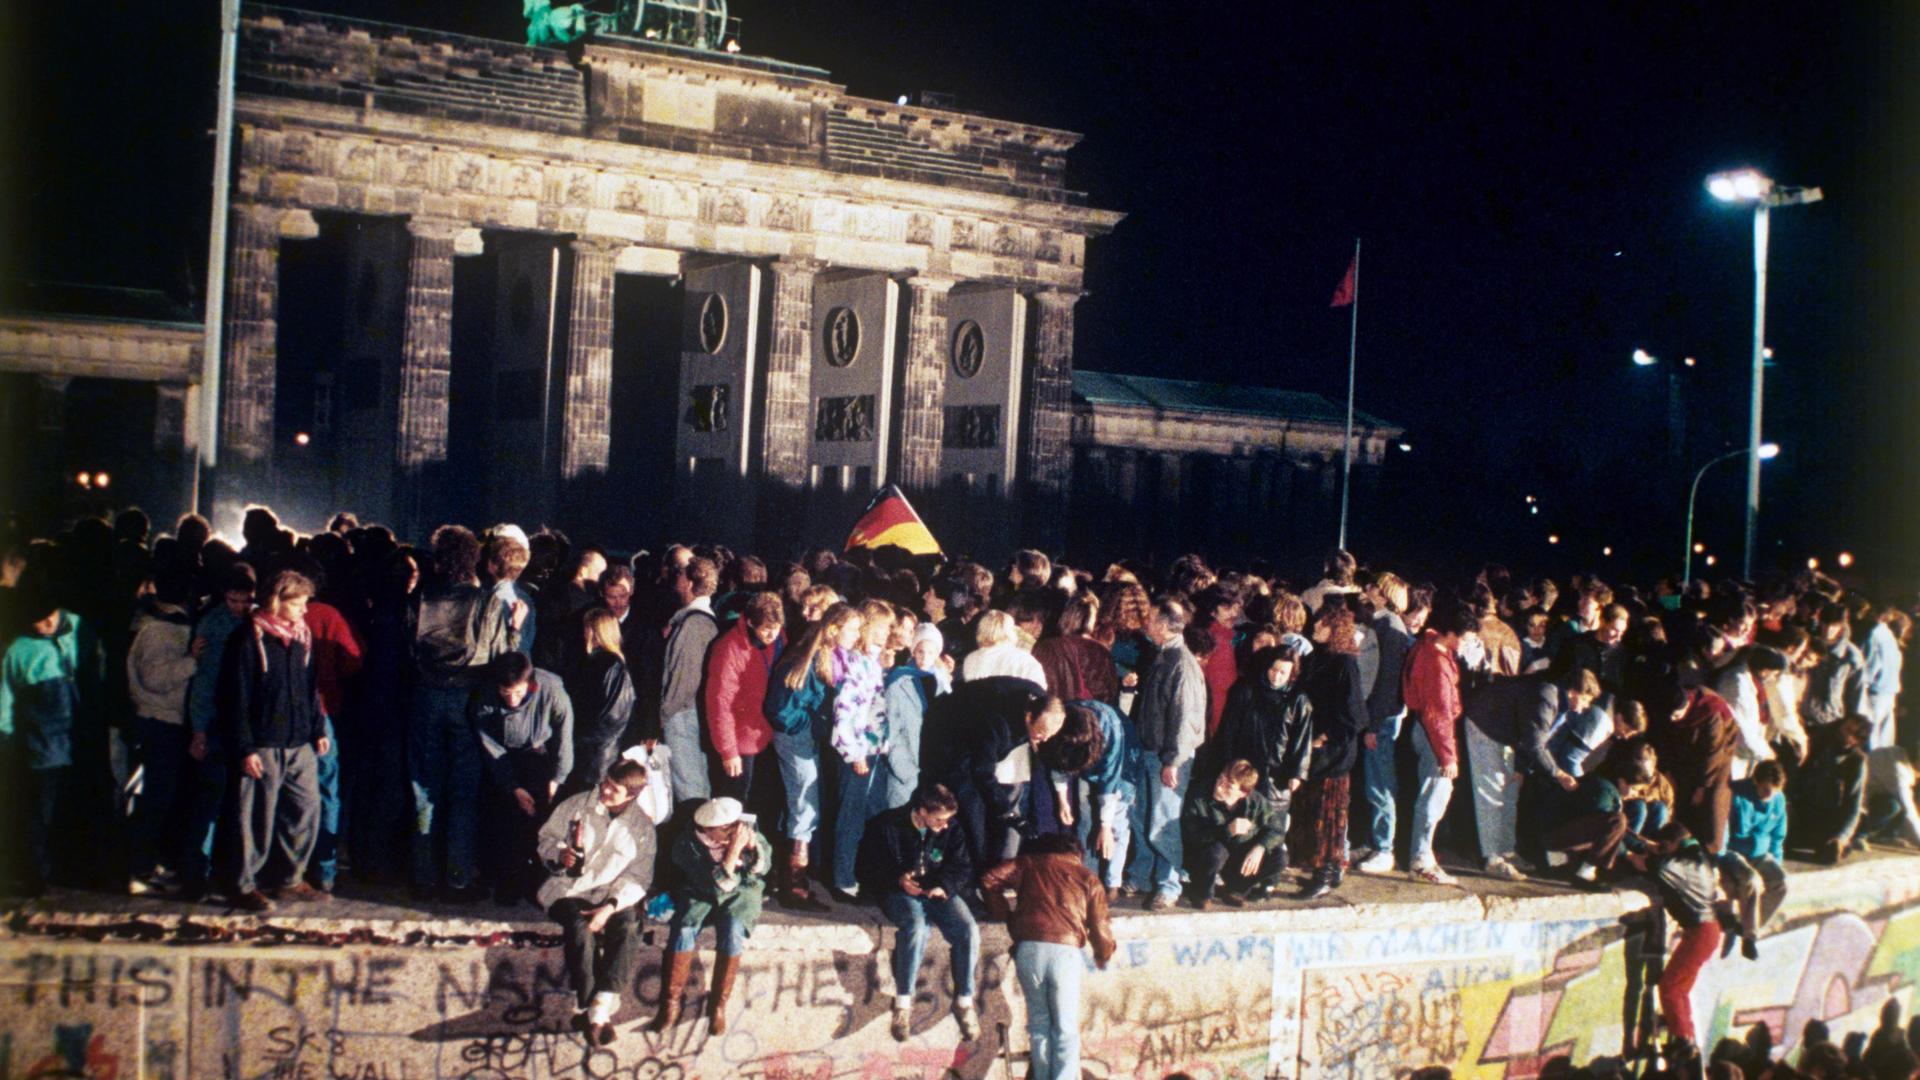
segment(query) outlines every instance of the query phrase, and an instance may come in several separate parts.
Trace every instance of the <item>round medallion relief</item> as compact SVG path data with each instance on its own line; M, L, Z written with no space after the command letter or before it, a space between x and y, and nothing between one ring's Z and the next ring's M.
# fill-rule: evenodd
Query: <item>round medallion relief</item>
M843 306L831 309L826 316L823 335L824 358L834 367L847 367L858 354L860 334L859 319L852 309Z
M955 374L962 378L971 378L979 372L984 359L984 333L976 321L964 320L955 328L950 345L951 364Z
M724 343L728 326L728 315L725 300L720 294L714 293L707 296L701 307L699 318L699 333L701 349L709 353L716 353Z

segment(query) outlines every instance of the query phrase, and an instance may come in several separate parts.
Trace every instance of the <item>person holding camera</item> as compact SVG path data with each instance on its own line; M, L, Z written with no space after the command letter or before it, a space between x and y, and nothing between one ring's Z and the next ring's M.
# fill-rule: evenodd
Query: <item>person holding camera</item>
M613 1041L612 1017L619 1007L622 990L633 983L643 917L639 905L651 885L656 842L653 822L637 804L649 776L645 766L630 758L614 762L595 790L578 793L560 802L538 832L537 855L549 874L536 892L539 904L563 929L565 967L580 1008L572 1023L591 1043L603 1046Z
M675 910L662 963L661 1009L651 1027L656 1032L667 1030L679 1021L682 996L701 929L710 923L715 927L717 958L708 1005L710 1034L721 1035L727 1028L725 1012L739 969L746 941L761 913L772 852L768 840L758 831L755 817L743 813L740 801L722 796L703 803L694 814L694 828L685 832L672 848L672 860L683 881L674 891Z
M960 805L952 791L939 783L919 787L908 805L881 812L867 823L858 848L856 871L863 895L874 899L897 931L892 957L895 993L890 1031L895 1041L905 1041L910 1033L912 1002L930 924L937 926L951 948L955 986L954 1013L963 1039L971 1041L981 1033L973 997L979 952L979 931L962 894L972 883L972 866L961 830L951 827Z

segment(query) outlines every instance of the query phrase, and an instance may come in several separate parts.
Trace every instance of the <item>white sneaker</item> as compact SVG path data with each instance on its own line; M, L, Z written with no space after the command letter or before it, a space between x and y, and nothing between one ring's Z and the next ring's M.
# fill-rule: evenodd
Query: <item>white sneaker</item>
M890 1033L893 1039L900 1042L906 1042L910 1035L911 1013L910 1008L905 1008L895 1005L892 1010L890 1022Z
M1391 873L1395 867L1395 860L1392 851L1373 851L1352 866L1353 871L1368 874L1382 874Z
M1458 880L1435 863L1422 866L1416 866L1410 870L1409 875L1416 879L1432 885L1449 886L1458 884Z
M1493 877L1509 881L1519 881L1524 880L1525 876L1520 869L1507 859L1497 854L1488 858L1485 863L1485 872Z
M962 1039L969 1042L973 1041L979 1037L981 1032L978 1014L975 1006L969 1005L956 1005L954 1011Z

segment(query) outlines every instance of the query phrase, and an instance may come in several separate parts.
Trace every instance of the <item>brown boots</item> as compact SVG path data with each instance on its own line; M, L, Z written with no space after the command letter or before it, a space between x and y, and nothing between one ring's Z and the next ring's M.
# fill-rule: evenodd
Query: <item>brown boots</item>
M651 1025L651 1031L664 1032L678 1022L681 1011L681 999L690 971L693 953L689 952L679 952L667 951L662 958L662 982L660 1010Z
M741 964L739 956L717 956L716 966L707 1009L710 1024L709 1031L712 1035L724 1034L727 1029L725 1010L733 989Z
M660 1010L650 1027L652 1031L663 1032L677 1024L681 1016L681 999L689 977L693 954L689 952L666 952L662 959L662 984ZM734 987L741 961L738 956L718 956L706 1009L710 1024L710 1033L717 1035L726 1032L725 1009Z
M776 898L782 907L790 910L817 913L831 911L830 906L812 896L808 877L808 844L794 842Z

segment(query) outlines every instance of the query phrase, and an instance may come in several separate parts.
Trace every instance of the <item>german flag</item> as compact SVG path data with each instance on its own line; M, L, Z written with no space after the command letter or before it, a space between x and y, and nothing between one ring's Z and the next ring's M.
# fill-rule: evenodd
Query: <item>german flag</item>
M915 555L939 554L941 549L929 530L896 486L888 485L876 493L847 539L846 550L898 546Z

